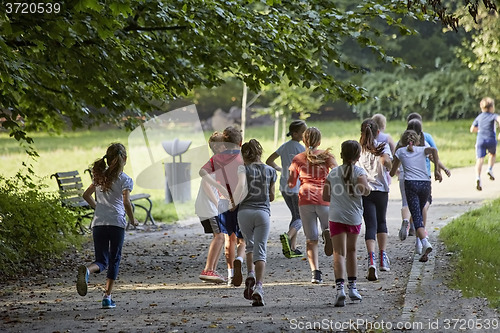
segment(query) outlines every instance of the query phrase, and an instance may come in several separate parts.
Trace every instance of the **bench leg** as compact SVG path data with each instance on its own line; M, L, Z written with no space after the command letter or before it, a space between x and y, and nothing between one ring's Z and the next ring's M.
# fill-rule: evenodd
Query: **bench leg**
M146 217L143 224L145 225L148 221L148 220L151 221L152 225L156 225L153 217L151 212L153 203L152 202L149 198L143 198L146 199L149 203L149 208L147 208L144 206L140 204L133 204L133 206L137 206L141 208L145 211L146 215Z

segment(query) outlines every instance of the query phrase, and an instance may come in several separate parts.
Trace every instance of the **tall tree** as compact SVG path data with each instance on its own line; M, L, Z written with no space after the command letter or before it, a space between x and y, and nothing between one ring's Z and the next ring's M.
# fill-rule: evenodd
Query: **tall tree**
M28 130L56 130L69 121L74 128L102 121L120 121L144 115L155 107L151 100L170 100L186 94L190 89L200 86L213 87L223 83L222 73L229 72L246 83L251 90L259 92L260 86L278 82L284 76L294 85L313 86L326 96L356 102L365 99L363 88L326 70L331 63L343 71L362 71L362 65L343 56L341 45L347 38L370 50L384 62L402 64L401 60L387 55L373 39L381 32L370 23L377 18L403 35L410 32L402 23L401 15L426 20L438 15L445 24L456 25L456 21L440 9L440 1L426 1L432 5L428 10L424 2L363 0L353 9L345 11L337 9L333 0L318 1L242 0L215 1L177 0L61 0L59 10L47 0L26 9L32 14L23 14L23 7L4 2L0 15L0 117L7 118L1 125L19 139L26 136L16 121L21 116Z

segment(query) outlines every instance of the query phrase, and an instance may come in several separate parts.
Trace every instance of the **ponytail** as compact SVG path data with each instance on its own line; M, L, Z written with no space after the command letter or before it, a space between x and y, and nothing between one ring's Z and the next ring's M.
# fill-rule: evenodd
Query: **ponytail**
M385 146L385 142L375 146L375 140L379 130L377 123L372 119L366 119L361 126L361 136L359 142L363 151L368 151L376 156L380 156L383 154Z

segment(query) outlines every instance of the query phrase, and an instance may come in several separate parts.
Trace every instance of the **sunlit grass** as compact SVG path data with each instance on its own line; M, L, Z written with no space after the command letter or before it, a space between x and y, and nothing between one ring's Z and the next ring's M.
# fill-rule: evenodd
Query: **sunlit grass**
M452 261L455 271L452 281L452 287L462 290L463 295L470 297L484 297L488 299L491 306L500 309L500 222L498 218L500 211L500 198L474 211L467 212L447 225L441 230L440 235L448 250L452 252Z

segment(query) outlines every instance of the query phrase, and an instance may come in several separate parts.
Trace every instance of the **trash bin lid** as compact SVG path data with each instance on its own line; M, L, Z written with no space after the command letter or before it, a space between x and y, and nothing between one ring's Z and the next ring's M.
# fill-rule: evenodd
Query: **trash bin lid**
M163 141L162 144L163 147L168 154L172 156L178 156L186 152L189 148L192 142L193 141L183 140L178 140L178 138L173 139L175 140L169 141Z

